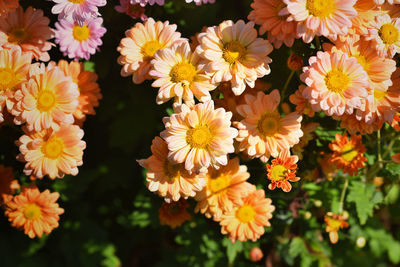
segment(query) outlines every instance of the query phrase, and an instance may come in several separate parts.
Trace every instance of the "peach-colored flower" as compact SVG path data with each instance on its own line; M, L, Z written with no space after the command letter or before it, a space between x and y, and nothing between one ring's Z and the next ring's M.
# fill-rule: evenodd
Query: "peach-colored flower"
M284 192L290 192L293 186L288 182L296 182L300 180L300 177L296 177L296 172L297 166L298 156L295 155L291 156L289 150L284 150L279 153L279 155L276 159L272 160L271 164L266 165L267 171L267 177L272 182L268 185L268 189L273 190L277 187L277 188L281 188Z
M249 253L250 259L253 262L257 262L261 260L264 256L262 250L258 247L253 248Z
M172 202L170 203L164 202L161 206L159 210L159 216L160 224L163 225L167 225L171 227L173 229L180 226L185 222L191 219L191 215L187 212L187 208L189 207L189 202L188 204L186 200L182 199L181 199L177 202Z
M202 190L206 183L204 176L198 175L194 173L191 174L185 169L183 164L175 164L169 161L168 156L168 144L158 136L153 139L151 150L153 154L149 158L142 160L138 160L139 164L148 170L146 174L147 187L152 192L156 193L165 199L166 202L177 201L182 197L184 198L193 197L201 190Z
M301 161L303 159L303 155L304 149L313 138L314 140L315 135L314 133L317 128L320 124L315 122L307 122L309 123L302 124L301 128L303 132L303 136L300 139L299 143L295 145L292 149L293 154L298 156Z
M48 53L52 46L52 42L46 41L53 37L53 31L49 26L50 21L47 17L43 16L43 11L28 7L25 12L20 6L15 12L10 12L6 18L0 17L0 32L4 32L4 35L0 35L0 39L6 38L6 43L2 46L8 48L14 46L20 46L23 52L32 52L32 53L36 60L47 61L51 58ZM1 44L4 40L0 40Z
M49 234L53 229L58 227L59 215L63 213L64 211L56 202L59 197L59 193L56 192L52 193L48 190L41 192L35 187L31 188L27 187L23 189L20 195L16 196L11 200L6 203L6 209L5 213L12 225L13 226L19 229L24 229L25 234L31 238L40 237L44 234Z
M290 95L289 100L292 104L296 105L296 112L301 115L306 115L311 118L312 117L314 117L315 113L315 112L310 103L303 95L303 91L307 87L303 85L299 85L298 91L297 89L294 94Z
M331 243L334 244L338 242L338 232L340 229L349 227L349 225L346 221L345 217L342 215L335 214L331 212L329 212L325 215L324 219L326 226L326 227L325 231L329 233L329 238Z
M270 69L268 65L272 60L267 56L273 49L269 41L257 37L257 33L253 22L245 23L242 19L235 23L229 20L223 22L218 26L210 27L198 37L200 44L196 51L205 59L207 64L205 68L206 72L212 75L212 83L219 83L225 81L230 81L232 85L232 89L235 94L239 95L243 93L247 85L253 87L256 80L270 73Z
M307 87L303 91L303 95L311 104L315 111L323 110L329 116L335 115L352 114L355 108L360 108L364 99L369 95L367 89L369 85L368 79L368 75L354 57L349 57L346 53L328 52L323 52L319 51L316 56L310 58L309 61L310 66L303 68L303 73L301 76L301 80L306 83Z
M15 123L20 124L26 121L29 130L33 130L38 131L50 128L57 129L60 123L66 123L70 124L74 122L73 113L77 110L79 93L77 85L73 82L71 77L67 77L58 67L54 67L52 63L45 68L42 64L39 71L32 69L32 72L38 72L31 76L28 82L22 85L22 89L18 90L15 94L14 98L18 101L11 113L16 116Z
M211 82L211 77L206 74L204 69L204 65L200 56L196 53L192 53L188 41L173 45L171 48L160 49L154 56L152 63L154 69L149 74L156 79L151 86L160 88L157 97L157 104L161 104L167 102L170 98L175 98L175 101L181 103L182 99L187 103L194 103L194 97L202 102L212 100L209 92L215 89L216 85Z
M400 153L398 153L391 156L392 161L396 162L394 163L399 163L400 165Z
M19 6L19 0L0 0L0 17L5 17L9 14L8 13L15 11Z
M226 112L223 108L214 109L214 101L209 101L192 106L174 104L175 113L170 116L163 119L166 129L161 133L161 137L167 142L169 151L169 159L175 163L185 163L185 168L189 171L202 171L210 166L217 168L221 165L226 165L228 161L227 153L234 153L233 140L237 135L237 130L231 127L231 122L232 112Z
M278 112L277 108L280 101L280 96L279 91L275 89L269 94L258 92L257 96L247 95L245 97L246 104L237 107L238 112L244 119L240 122L233 124L240 130L236 140L240 143L239 150L244 152L252 158L260 158L262 162L267 162L270 156L277 157L281 151L289 149L299 142L300 138L303 134L301 127L302 116L293 112L282 117Z
M294 21L298 22L297 29L297 36L302 38L304 42L309 43L313 40L314 36L324 36L335 40L338 35L346 35L352 24L351 21L357 15L357 11L353 7L357 0L283 0L287 5L287 11L291 14L287 20L290 21ZM283 14L286 10L280 12Z
M218 170L210 168L206 175L207 185L197 194L195 198L198 202L195 211L199 211L209 218L213 217L214 221L219 221L224 211L233 209L234 205L254 187L246 181L250 176L245 165L240 165L239 158L234 158L229 160L227 165L220 168Z
M280 14L281 10L285 8L286 4L281 0L254 0L251 6L254 10L251 11L248 17L249 20L254 21L254 23L261 26L259 31L260 35L262 35L267 32L268 36L268 40L273 44L276 49L280 48L283 42L286 46L290 47L292 46L296 37L296 23L293 21L287 21L288 14Z
M64 73L67 76L72 77L73 82L77 84L80 94L78 98L79 103L77 109L73 114L76 122L78 121L82 124L86 118L86 115L96 115L94 108L99 106L99 101L102 97L99 86L97 82L98 77L96 73L90 71L84 70L84 66L82 62L81 63L73 61L69 63L65 60L60 60L57 65Z
M160 49L170 47L176 42L180 42L185 39L180 38L181 34L176 31L177 27L174 23L170 25L168 21L164 22L159 21L155 22L151 17L145 23L136 23L135 26L125 32L126 37L121 40L118 50L121 55L118 59L118 63L123 66L121 70L121 75L124 77L132 75L132 79L135 84L141 83L147 79L151 79L149 72L152 68L151 61L155 53Z
M265 231L264 227L268 227L271 226L269 221L272 217L272 213L275 209L270 198L265 198L265 193L263 189L255 190L254 186L254 190L245 197L243 197L241 203L231 210L226 212L222 215L220 223L221 227L221 233L227 234L232 243L238 240L242 242L249 240L255 241L263 235Z
M398 4L393 5L388 3L386 3L381 6L381 12L383 12L387 14L392 18L400 18L400 3Z
M20 153L17 158L20 160L26 162L24 172L27 175L33 175L38 178L42 178L47 174L51 179L62 178L64 174L68 174L76 176L78 173L78 166L82 165L83 150L85 149L86 143L81 140L84 134L83 130L75 125L70 125L62 124L57 131L51 129L43 130L39 132L32 132L26 131L25 135L21 136L16 143L19 147Z
M15 179L12 167L5 167L4 165L0 164L0 205L1 205L8 202L12 197L12 196L18 188L19 190L19 184L17 180Z
M374 21L375 17L381 14L381 12L378 5L373 1L375 0L357 0L354 5L354 8L357 12L357 16L353 17L351 21L352 21L352 26L350 30L349 28L349 33L360 35L366 35L368 34L368 30L371 26L371 23Z
M347 115L349 114L344 114L341 116L333 116L332 118L336 120L341 120L340 127L345 129L351 134L370 134L382 128L384 121L382 120L375 120L374 122L366 123L365 120L360 120L360 118L356 118L356 114Z

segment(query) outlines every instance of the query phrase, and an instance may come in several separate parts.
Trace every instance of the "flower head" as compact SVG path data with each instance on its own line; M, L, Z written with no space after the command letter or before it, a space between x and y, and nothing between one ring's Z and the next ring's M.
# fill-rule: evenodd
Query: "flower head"
M14 177L13 169L10 167L5 167L4 165L0 164L0 205L1 205L8 202L12 197L12 196L19 187L19 183L18 182Z
M98 8L100 6L105 6L107 2L106 0L51 0L56 3L51 10L53 14L59 14L59 19L63 19L67 18L71 20L71 19L81 24L85 22L85 20L89 20L94 18L99 15Z
M296 105L296 112L301 115L306 115L311 118L312 117L314 117L315 113L315 112L310 103L303 95L303 91L307 87L303 85L299 85L298 91L297 89L294 94L290 95L289 100L292 104Z
M183 199L178 200L180 201L170 203L164 202L161 206L159 210L159 216L160 224L163 225L167 225L171 227L173 229L180 226L185 222L191 219L191 215L187 212L187 208L189 207L189 202L188 204L186 200Z
M384 121L382 120L376 120L372 122L366 123L365 119L361 119L354 114L348 115L349 114L344 114L341 116L334 116L332 117L333 119L341 121L340 126L341 128L345 129L351 134L370 134L382 128Z
M142 6L146 6L147 4L152 5L157 4L161 6L164 5L164 1L166 0L129 0L131 4L140 4Z
M120 5L115 6L114 8L117 12L124 13L131 17L135 19L138 18L139 18L143 21L144 21L148 18L147 17L145 14L145 8L139 4L137 3L131 3L131 1L129 0L120 0Z
M340 229L349 227L349 225L346 221L345 217L341 215L335 214L331 212L329 212L325 215L324 220L326 225L326 229L325 231L329 233L330 242L333 244L337 243L338 239L338 232Z
M298 157L297 155L291 156L289 150L283 150L276 159L272 160L272 162L266 166L267 170L267 176L271 183L267 186L271 190L275 189L276 187L280 188L285 192L290 192L292 188L291 184L288 182L296 182L300 180L300 178L296 177L296 173Z

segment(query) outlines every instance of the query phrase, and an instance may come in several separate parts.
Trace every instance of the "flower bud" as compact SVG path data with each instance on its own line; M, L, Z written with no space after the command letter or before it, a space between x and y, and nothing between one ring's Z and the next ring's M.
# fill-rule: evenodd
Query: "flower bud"
M315 200L314 202L314 206L319 208L320 207L322 206L322 201L320 200Z
M290 70L295 71L301 70L304 64L303 60L300 56L293 54L292 54L288 57L287 61L287 65Z
M291 109L288 103L285 102L281 104L281 106L283 113L288 114L291 112Z
M366 239L363 237L361 236L357 238L356 243L357 247L362 248L366 245Z
M306 211L303 216L305 220L309 220L312 216L312 213L308 211Z
M260 261L263 257L263 253L261 249L257 247L255 248L253 248L250 252L250 259L252 262L256 262Z

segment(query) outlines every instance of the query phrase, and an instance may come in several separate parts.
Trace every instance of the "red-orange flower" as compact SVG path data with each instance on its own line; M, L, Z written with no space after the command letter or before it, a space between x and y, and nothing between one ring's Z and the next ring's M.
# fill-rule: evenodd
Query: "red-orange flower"
M191 218L190 214L187 211L187 207L189 207L189 205L186 200L185 200L181 198L179 201L175 202L168 203L166 202L163 203L159 210L159 216L160 224L163 225L167 225L174 229L175 228L182 225L184 222L190 220Z
M399 153L392 155L391 158L393 161L400 164L400 153Z
M346 222L346 220L345 216L332 213L333 212L329 212L325 215L324 219L326 226L326 232L328 232L330 241L333 244L337 243L338 239L338 233L339 229L346 228L350 225Z
M298 157L295 155L290 157L290 152L287 150L283 150L276 159L272 160L272 162L266 166L267 170L267 176L271 183L267 186L271 190L275 189L276 187L280 188L285 192L290 192L292 188L291 184L288 182L295 182L301 179L296 177L296 173Z

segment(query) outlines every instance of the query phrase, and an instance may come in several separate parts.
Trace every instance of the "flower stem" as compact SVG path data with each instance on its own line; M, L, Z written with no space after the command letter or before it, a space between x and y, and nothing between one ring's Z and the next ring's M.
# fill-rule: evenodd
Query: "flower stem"
M379 168L382 168L382 162L381 164L382 159L381 150L381 132L379 129L377 132L377 153L378 151L377 159L379 164Z
M316 42L316 46L318 50L321 50L321 43L319 37L320 36L316 36L315 38Z
M340 215L343 211L344 200L347 189L349 183L349 179L347 178L345 178L345 182L342 190L339 204L339 213Z
M281 99L283 102L285 95L285 93L293 76L294 76L295 72L296 71L292 70L285 83L281 92Z

